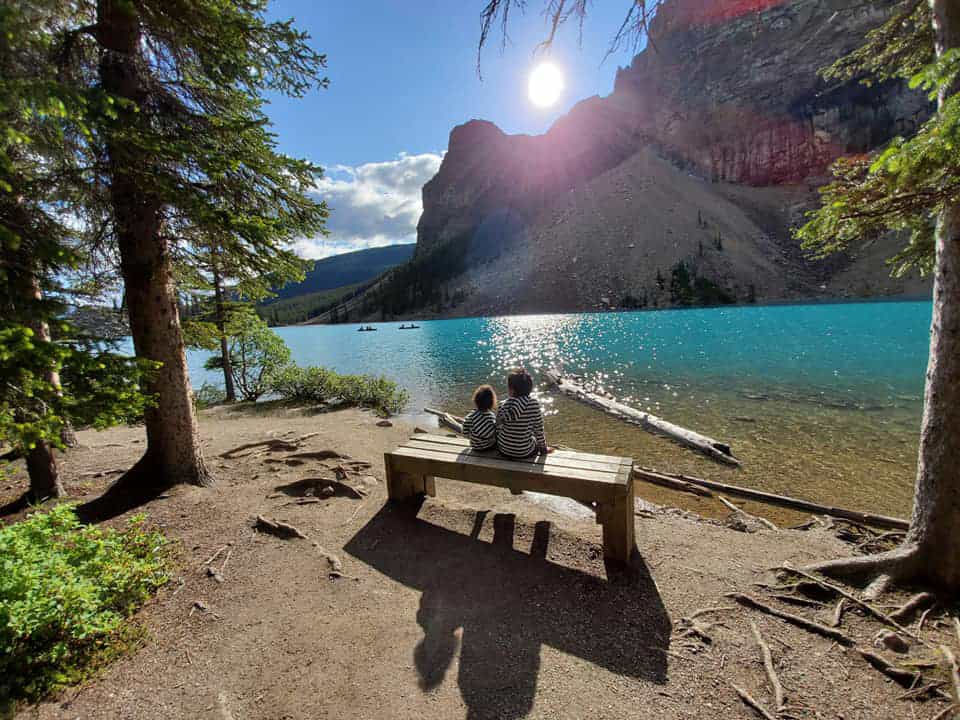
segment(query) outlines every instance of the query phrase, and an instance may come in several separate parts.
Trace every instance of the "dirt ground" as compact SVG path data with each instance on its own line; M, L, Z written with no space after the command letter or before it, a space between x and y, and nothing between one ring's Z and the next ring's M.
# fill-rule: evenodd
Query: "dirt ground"
M97 678L39 705L22 708L17 718L638 718L757 718L731 688L735 682L772 711L773 700L749 623L754 620L768 643L792 708L787 716L873 720L933 717L946 706L943 701L915 702L897 699L905 690L868 666L855 652L760 613L741 608L705 616L712 643L683 636L684 617L703 607L733 607L723 593L737 591L763 597L753 583L772 582L771 566L847 554L851 549L825 530L739 532L679 514L637 515L638 556L632 576L607 571L602 560L599 526L581 506L438 479L438 497L411 508L386 503L382 454L408 437L413 425L395 419L393 427L379 427L375 416L355 409L331 413L234 408L206 411L201 420L205 453L217 482L213 488L176 487L140 508L179 545L178 568L171 583L136 616L150 637L142 648L114 663ZM118 428L106 432L80 432L81 446L63 456L62 467L70 494L89 501L139 457L144 445L143 428ZM220 454L244 443L311 434L299 449L225 458ZM354 470L349 483L361 493L343 491L298 505L340 463ZM309 538L285 540L252 529L258 514L295 525ZM867 646L880 626L850 611L842 628ZM0 489L0 503L15 499L25 487L22 471ZM344 461L302 455L328 449L372 465L368 470ZM833 613L833 604L790 610L825 622ZM949 624L933 621L924 632L937 641L951 641Z

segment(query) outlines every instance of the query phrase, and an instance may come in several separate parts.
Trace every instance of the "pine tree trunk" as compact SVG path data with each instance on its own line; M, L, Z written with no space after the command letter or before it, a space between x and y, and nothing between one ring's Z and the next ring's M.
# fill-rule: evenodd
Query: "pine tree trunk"
M955 592L960 590L960 203L946 206L937 224L930 355L926 379L925 400L912 523L905 543L916 545L916 571L922 579ZM931 0L938 56L960 45L960 0ZM940 104L957 90L954 86L941 92Z
M215 310L215 319L221 347L221 353L224 376L226 400L230 402L236 402L236 392L234 384L232 364L229 351L229 344L226 332L226 310L223 297L222 279L218 264L214 260L213 269L213 275Z
M26 456L26 462L30 483L29 496L35 501L64 497L66 493L61 482L53 447L45 441L40 441Z
M106 141L111 200L132 335L136 356L163 363L147 384L146 391L157 395L157 405L146 411L147 452L140 464L156 484L185 483L205 486L211 482L201 452L173 280L169 242L162 232L162 203L152 189L155 178L149 158L140 150L108 133ZM116 128L129 132L149 123L144 84L139 74L141 45L136 5L122 0L97 0L97 38L102 48L99 69L100 80L106 92L132 101L140 112L120 107Z

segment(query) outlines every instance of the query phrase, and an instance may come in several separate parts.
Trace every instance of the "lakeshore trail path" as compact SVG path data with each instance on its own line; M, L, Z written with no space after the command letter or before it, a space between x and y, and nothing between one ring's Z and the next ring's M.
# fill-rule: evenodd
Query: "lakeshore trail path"
M773 701L749 621L756 622L772 652L794 716L872 720L933 717L941 706L897 700L904 690L870 668L854 651L743 607L710 616L710 644L684 635L682 619L701 608L733 605L723 593L756 591L752 583L773 582L769 567L848 554L850 548L825 530L739 532L676 512L637 516L637 577L608 579L601 556L600 529L588 512L557 512L558 505L485 487L438 480L438 498L427 500L417 513L386 504L382 454L407 438L414 428L402 420L381 428L375 415L355 409L316 414L305 410L240 407L207 410L200 416L204 450L217 484L213 488L176 487L137 509L178 544L173 580L135 618L146 630L144 643L90 680L38 705L20 708L17 718L399 718L756 718L731 687L735 683L771 710ZM142 427L80 432L80 446L61 458L68 492L83 501L95 498L117 475L96 475L129 468L145 447ZM253 529L257 515L293 525L308 537L287 539ZM309 435L296 449L262 446L222 458L224 452L247 443ZM22 469L0 488L0 503L17 497L26 487ZM843 629L866 636L872 629L867 618L848 612ZM826 623L834 608L826 603L817 616ZM328 458L328 449L348 458Z

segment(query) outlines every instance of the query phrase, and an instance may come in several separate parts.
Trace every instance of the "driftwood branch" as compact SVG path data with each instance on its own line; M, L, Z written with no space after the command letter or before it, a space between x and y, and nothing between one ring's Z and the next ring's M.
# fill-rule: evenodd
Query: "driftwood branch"
M423 410L430 414L438 417L440 424L445 426L457 433L463 436L463 419L445 412L427 407Z
M687 484L701 487L730 496L734 496L776 506L824 515L861 523L871 526L905 530L910 526L907 520L823 505L808 501L700 478L681 474L664 473L636 466L634 470L635 477L644 480L646 475L651 473L681 481Z
M777 713L783 712L785 705L785 696L783 687L775 670L773 662L772 654L768 645L763 638L756 624L757 623L751 622L751 629L755 640L759 646L766 673L774 694L776 709Z
M641 427L649 432L667 437L683 445L691 448L718 462L740 467L741 463L732 453L729 445L669 422L649 413L628 406L613 400L591 393L569 378L565 378L558 372L548 370L545 374L548 381L568 397L601 410L610 415L624 421Z
M717 498L722 504L736 514L742 515L754 521L767 528L775 531L779 529L774 523L761 517L748 513L741 508L738 507L721 495L718 495Z
M633 474L635 479L639 479L648 483L657 485L679 491L686 492L703 497L713 497L713 493L709 490L669 475L638 467L634 467Z

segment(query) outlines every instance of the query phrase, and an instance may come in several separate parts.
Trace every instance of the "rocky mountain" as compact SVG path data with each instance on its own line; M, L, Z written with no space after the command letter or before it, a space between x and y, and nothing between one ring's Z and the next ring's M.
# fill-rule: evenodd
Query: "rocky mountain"
M473 120L451 131L448 151L436 176L425 187L414 265L437 270L432 283L423 281L425 271L404 273L402 281L418 283L394 294L394 312L472 313L563 310L860 295L921 294L929 289L920 279L892 280L883 262L896 244L889 238L870 243L854 253L821 262L807 261L789 234L816 200L815 188L824 182L826 167L840 155L870 152L897 134L910 132L932 112L926 97L895 81L868 88L856 82L828 85L816 71L853 49L899 5L894 0L666 0L655 17L648 47L617 73L613 94L582 101L541 136L508 136L490 122Z

